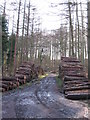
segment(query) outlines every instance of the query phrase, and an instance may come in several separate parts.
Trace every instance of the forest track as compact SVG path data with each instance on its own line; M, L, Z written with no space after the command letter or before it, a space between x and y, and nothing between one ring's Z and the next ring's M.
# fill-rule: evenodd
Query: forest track
M65 98L63 94L58 91L58 88L56 83L55 76L52 74L43 79L39 82L41 83L33 83L32 86L27 86L27 84L24 88L20 89L13 90L5 93L3 93L2 100L2 114L3 118L81 118L88 117L88 110L87 105L82 102L69 100Z

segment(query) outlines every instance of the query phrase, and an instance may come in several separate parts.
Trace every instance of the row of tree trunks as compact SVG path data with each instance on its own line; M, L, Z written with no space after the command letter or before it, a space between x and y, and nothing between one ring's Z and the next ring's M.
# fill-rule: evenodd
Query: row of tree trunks
M4 92L5 91L11 90L20 86L21 85L27 83L25 82L29 82L33 79L37 79L39 74L42 74L43 76L44 72L43 69L39 66L37 66L30 62L23 62L16 71L15 76L11 77L2 77L2 79L0 81L0 88L1 86L0 91Z
M79 98L83 99L88 98L88 95L90 99L90 94L88 94L88 91L90 91L90 82L86 76L83 66L79 60L78 60L74 57L62 57L61 59L61 63L59 67L59 75L62 79L63 80L64 80L63 84L64 94L65 92L65 97L69 98L70 99L81 99Z

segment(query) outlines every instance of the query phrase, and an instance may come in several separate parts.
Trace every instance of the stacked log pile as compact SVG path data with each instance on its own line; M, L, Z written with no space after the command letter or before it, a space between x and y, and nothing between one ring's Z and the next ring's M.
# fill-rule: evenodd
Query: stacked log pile
M90 86L90 82L86 76L83 65L82 66L81 61L76 59L77 58L71 57L62 57L61 59L61 63L59 67L59 75L61 79L62 77L63 83L64 93L66 98L75 99L85 99L90 98L90 92L89 94Z
M10 90L15 88L19 86L20 84L18 80L16 79L18 78L12 77L3 77L1 81L0 79L0 86L1 84L0 88L1 87L0 91L2 91L2 92Z
M11 77L2 77L2 79L0 79L0 91L4 92L5 91L11 90L15 88L19 87L19 85L25 84L25 83L30 81L34 79L37 79L39 74L44 74L44 73L43 69L39 66L37 66L34 64L30 62L23 62L16 71L15 76Z

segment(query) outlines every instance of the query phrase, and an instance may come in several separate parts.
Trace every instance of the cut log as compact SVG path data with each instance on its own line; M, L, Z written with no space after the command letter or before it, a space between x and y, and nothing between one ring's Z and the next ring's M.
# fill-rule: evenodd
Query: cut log
M23 80L19 79L18 82L19 80L19 84L21 84L21 85L26 83L26 80L22 79Z
M17 74L29 75L30 73L26 71L16 71L16 75Z
M2 81L14 81L18 79L15 77L4 77L3 76Z
M24 68L31 69L33 67L29 65L21 65L20 68ZM17 71L19 69L18 67Z
M83 66L72 66L68 65L70 66L66 65L62 65L61 67L62 71L64 69L74 68L74 70L79 69L83 69Z
M68 68L70 67L66 68L61 68L62 72L65 71L76 71L83 70L83 68L77 68L79 67L76 68L72 67Z
M19 74L15 74L16 79L17 78L24 79L24 77L28 77L28 75Z
M17 87L17 85L15 84L11 85L13 86L9 86L9 90L11 90Z
M64 79L64 81L68 81L81 80L89 80L84 77L79 77L69 76L65 76Z
M24 79L24 75L16 74L15 77L20 79Z
M60 66L83 66L80 62L78 63L74 62L76 63L72 62L63 62L63 60L60 64Z
M66 72L64 76L68 76L77 77L85 77L85 73L84 72L80 73L76 72L78 73L70 73L68 70L67 74Z
M13 81L13 84L16 84L17 88L19 85L19 81Z
M81 62L81 61L74 57L61 57L61 61L68 62Z
M64 60L77 60L77 58L75 57L63 57L65 56L61 57L62 62Z
M86 94L88 93L75 93L73 94L69 94L65 95L66 98L74 100L77 100L82 99L80 100L86 99L90 99L90 93Z
M12 85L14 83L10 81L0 81L1 85L2 83L8 85Z
M89 82L90 83L88 80L74 80L70 81L64 81L65 86L66 85L73 84L79 84L88 83Z
M73 94L76 93L74 94L79 93L88 93L86 94L90 93L90 90L88 89L84 90L79 90L71 91L67 91L65 92L66 96L68 94Z
M81 90L90 89L90 86L87 85L85 86L73 87L68 88L64 88L64 91L68 91L77 90Z
M23 69L19 69L15 72L17 73L18 72L24 72L31 73L31 70L26 69L28 70Z
M2 84L2 88L6 89L4 90L9 90L9 86L5 84Z
M31 67L24 66L22 67L20 66L18 70L26 70L30 71L31 69Z
M21 79L25 79L25 80L29 78L29 76L27 75L17 74L14 76L18 79L16 80Z
M70 84L64 85L64 88L68 88L75 87L88 86L90 87L90 82L85 83L87 82L83 83L82 85L82 83L78 84L80 83L76 84Z
M5 92L6 90L5 89L0 87L0 92Z
M67 62L70 63L68 62L80 63L82 61L78 60L76 60L70 59L72 60L66 59L68 60L63 60L63 62Z

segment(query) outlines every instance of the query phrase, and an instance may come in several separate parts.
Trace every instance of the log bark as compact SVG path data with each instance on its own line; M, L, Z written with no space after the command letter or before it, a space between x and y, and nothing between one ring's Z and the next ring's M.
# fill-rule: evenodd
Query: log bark
M16 74L28 75L30 75L30 73L25 71L16 71Z
M86 80L84 81L89 80L87 78L83 77L79 77L75 76L77 77L71 76L65 76L64 79L64 81L70 81L79 80L77 81L82 80Z
M69 81L65 82L64 80L64 84L66 85L73 84L79 84L88 83L89 82L90 83L88 80L71 80L73 81Z
M75 65L70 66L72 65L63 65L62 64L61 69L71 68L78 69L76 68L80 69L83 69L83 66Z
M5 88L0 88L0 92L5 92L6 91Z
M86 89L87 90L80 90L70 91L66 91L65 94L73 94L76 93L74 94L78 93L76 94L80 93L78 94L83 93L88 93L86 94L90 93L90 90Z
M6 89L4 90L9 90L9 86L5 84L2 84L2 88Z
M19 70L22 70L31 71L31 68L29 68L25 66L26 67L19 67Z
M64 91L68 91L77 90L81 90L90 89L90 86L87 85L85 86L73 87L68 88L64 88Z
M69 67L65 68L61 68L62 72L65 71L76 71L83 70L83 68L75 67L76 68L72 67Z
M72 62L63 62L63 60L60 64L60 66L64 65L73 66L84 66L79 62L80 63L74 62L76 63Z
M0 81L1 85L3 82L3 84L12 85L14 83L10 81Z
M2 81L14 81L18 79L15 77L4 77L3 76Z
M61 57L62 62L64 60L77 60L77 58L75 57L63 57L65 56Z
M64 74L63 72L64 76L75 77L86 77L84 72L78 73L80 72L74 73L72 72L71 74L69 71Z
M15 89L17 86L14 82L12 86L11 84L9 87L9 90Z
M26 80L24 79L18 79L20 85L21 85L26 83Z
M87 99L85 100L90 99L90 93L86 94L88 93L83 93L85 94L81 93L79 94L77 93L75 94L71 94L65 95L66 98L74 100L77 100L82 99L80 100Z
M68 88L75 87L81 87L86 86L90 87L90 82L85 83L87 82L83 83L73 84L68 84L64 85L64 88Z

